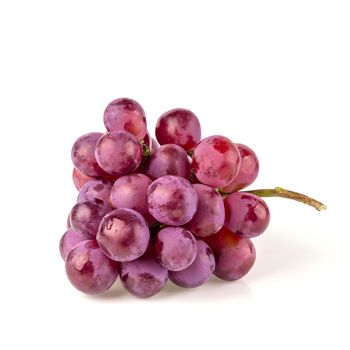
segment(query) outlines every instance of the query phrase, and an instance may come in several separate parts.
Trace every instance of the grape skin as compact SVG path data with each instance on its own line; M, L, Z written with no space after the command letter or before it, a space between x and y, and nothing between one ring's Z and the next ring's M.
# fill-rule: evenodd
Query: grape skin
M130 133L134 135L138 140L142 140L146 135L147 131L147 127L145 113L143 109L139 103L134 100L127 98L119 98L109 103L105 110L104 115L104 122L105 126L108 131L125 131Z
M133 261L121 263L120 276L122 284L127 291L136 296L142 298L150 297L156 294L162 290L166 284L168 277L168 270L158 263L153 255L148 253Z
M189 110L180 108L176 108L164 113L158 120L156 126L156 137L160 145L169 144L175 144L181 147L186 151L192 150L201 139L201 129L199 121L195 114Z
M73 168L72 177L75 188L79 191L83 185L89 181L94 180L94 178L86 175L82 173L76 168L75 167Z
M98 199L91 200L81 201L75 204L72 209L70 215L71 226L76 233L87 239L91 239L95 237L100 223L102 219L111 209L109 205L102 201Z
M189 179L191 170L191 166L189 158L185 150L179 146L172 144L168 144L160 147L153 152L147 164L146 171L146 175L150 177L153 180L165 175L173 175L183 177Z
M86 238L79 235L72 229L68 229L61 238L59 244L59 249L62 259L65 260L69 252L79 243L85 240L86 240Z
M109 289L117 279L119 267L119 263L111 260L107 257L103 253L95 240L87 240L79 243L70 251L66 258L65 267L67 276L74 287L84 293L93 295L101 293Z
M197 236L202 237L208 236L216 233L220 230L224 223L225 217L225 211L224 204L223 200L221 196L216 190L211 187L205 185L199 184L194 184L193 187L197 193L198 199L198 208L195 214L191 220L185 225L187 229Z
M77 201L83 201L88 200L99 199L109 204L110 204L110 194L112 187L112 183L108 181L102 180L91 180L84 184L80 190L79 195L78 193Z
M115 182L110 193L110 200L114 208L127 208L132 209L138 212L143 215L147 222L151 223L154 222L154 218L149 214L147 200L147 194L148 188L152 181L146 175L137 173L121 177Z
M178 227L166 227L158 232L155 243L155 250L157 258L160 264L171 271L180 271L185 269L192 264L196 256L196 241L192 233L185 229Z
M211 136L204 139L198 144L194 150L192 160L192 167L197 178L202 183L217 188L225 186L233 180L239 171L241 159L238 149L234 143L224 136L214 135L216 136Z
M230 231L225 226L216 234L202 239L210 246L214 254L216 265L214 273L218 278L228 281L233 281L241 278L249 272L255 262L256 254L254 246L250 239L241 237Z
M236 144L240 154L241 159L241 163L240 168L236 177L226 186L222 188L222 192L226 193L230 193L235 192L244 188L247 187L254 182L258 175L259 171L259 162L257 157L255 153L252 149L245 145L241 144Z
M225 226L230 230L240 236L250 238L255 237L263 233L268 226L270 219L269 209L265 202L259 197L251 193L237 192L231 194L225 198L224 202L225 206Z
M169 271L169 279L174 283L184 288L194 288L204 284L209 280L212 275L215 268L215 260L214 255L211 249L205 242L201 240L197 240L197 245L196 258L190 266L185 269L181 271Z
M167 175L159 178L151 183L148 189L148 207L151 215L158 221L164 224L174 226L180 226L185 224L191 220L197 210L198 202L198 197L196 192L189 181L180 177Z
M131 209L124 208L122 209L117 209L112 211L103 218L100 225L96 239L103 252L110 258L117 261L122 262L135 260L145 252L148 246L150 238L150 233L149 228L145 220L141 214Z
M83 135L76 140L72 147L71 154L72 161L75 167L82 173L87 176L92 177L96 177L103 176L105 173L98 164L96 160L95 153L96 146L98 141L103 134L97 132L94 132Z
M98 164L108 173L114 175L126 175L136 170L140 164L142 159L142 149L141 145L133 135L124 131L113 131L107 133L101 137L97 144L95 153Z

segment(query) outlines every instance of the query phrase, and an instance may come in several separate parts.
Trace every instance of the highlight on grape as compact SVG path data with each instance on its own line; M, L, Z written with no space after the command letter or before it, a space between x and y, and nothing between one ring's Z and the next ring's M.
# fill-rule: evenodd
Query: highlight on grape
M68 217L67 228L59 243L59 251L64 261L67 277L74 287L87 294L100 294L111 288L119 276L125 290L140 298L150 297L161 291L169 279L175 284L184 288L192 288L200 286L207 282L213 274L224 281L234 281L246 275L254 264L256 254L252 239L267 230L270 219L269 209L262 197L282 197L296 200L320 210L327 209L324 204L305 195L278 187L270 189L243 190L254 182L259 172L259 163L256 153L246 145L232 142L227 136L215 135L201 139L201 127L198 117L188 109L178 108L170 110L159 117L155 129L156 141L148 132L145 112L139 103L129 98L120 98L113 101L106 107L103 118L106 133L92 132L80 136L73 145L71 155L73 166L73 182L79 193Z

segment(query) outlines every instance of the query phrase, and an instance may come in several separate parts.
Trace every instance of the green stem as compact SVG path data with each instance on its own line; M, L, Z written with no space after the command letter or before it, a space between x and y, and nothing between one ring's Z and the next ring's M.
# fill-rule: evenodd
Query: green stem
M244 191L246 192L254 194L260 197L279 197L291 199L298 201L313 207L319 211L324 210L327 208L324 204L312 198L300 193L284 189L280 187L277 187L273 189L257 189L259 190Z

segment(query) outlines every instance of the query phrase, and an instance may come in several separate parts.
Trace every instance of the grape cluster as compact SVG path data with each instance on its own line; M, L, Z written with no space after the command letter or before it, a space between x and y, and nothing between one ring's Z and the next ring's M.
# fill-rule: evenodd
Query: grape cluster
M256 154L248 146L233 143L228 137L216 135L201 139L201 126L195 114L186 109L174 109L165 113L158 119L155 132L157 141L151 137L147 130L145 113L142 107L132 99L122 98L112 101L106 108L104 114L105 133L92 132L79 137L73 145L71 155L74 166L73 181L79 192L78 198L69 215L66 232L60 240L60 253L65 262L65 267L68 278L75 287L84 293L95 294L108 290L119 277L126 290L138 297L149 297L159 292L169 279L180 287L191 288L204 284L214 274L221 279L231 281L241 278L252 268L255 260L255 250L251 238L259 235L267 229L270 216L266 203L255 194L239 191L252 183L258 175L259 163Z

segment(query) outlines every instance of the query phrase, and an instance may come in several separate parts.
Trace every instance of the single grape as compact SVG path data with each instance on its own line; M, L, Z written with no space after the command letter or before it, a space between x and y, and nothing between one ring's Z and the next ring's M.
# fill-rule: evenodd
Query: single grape
M168 276L168 271L158 263L153 255L147 253L134 261L121 263L120 273L120 277L122 284L127 291L136 296L142 298L150 297L156 294L162 290L166 284Z
M191 220L185 225L187 229L197 236L202 237L208 236L217 233L223 225L225 218L225 211L224 204L223 200L221 196L216 190L211 187L205 185L199 184L194 184L193 187L197 193L198 199L198 208L195 214Z
M209 280L212 275L215 268L215 259L213 253L211 249L206 243L201 240L197 240L197 248L196 257L192 264L184 270L180 271L169 271L169 279L174 283L182 287L187 288L192 288L197 287L205 283Z
M108 212L112 210L110 206L106 203L98 199L91 200L81 201L75 204L72 209L70 215L71 225L74 231L78 234L87 239L91 239L95 237L101 220Z
M237 280L247 274L254 264L256 256L254 245L250 239L241 237L230 231L224 227L216 234L204 238L204 240L211 248L214 254L216 265L214 274L221 279L229 281Z
M202 183L214 187L223 187L230 183L236 176L239 170L241 161L238 149L234 143L224 136L211 136L204 139L198 144L194 150L192 160L193 158L192 166L197 179Z
M133 135L124 131L114 131L112 132L108 132L102 136L97 144L95 153L98 164L108 173L114 175L124 175L134 172L140 164L142 159L142 149L141 145Z
M258 236L265 231L268 226L270 218L269 208L261 198L251 193L237 192L231 194L225 198L224 202L225 206L225 226L230 230L240 236L250 238Z
M110 196L110 200L114 208L128 208L137 211L143 215L147 222L151 223L155 221L154 220L149 213L148 209L147 198L147 194L148 188L152 181L144 174L131 174L119 178L114 184L111 191Z
M59 244L59 250L62 257L64 261L69 252L79 243L85 240L86 240L86 238L79 235L72 229L68 229L61 238Z
M147 249L150 237L150 232L147 223L141 214L131 209L115 209L102 219L96 239L103 252L111 259L122 262L135 260L143 254Z
M198 197L196 192L189 181L180 177L167 175L159 178L151 183L148 189L148 206L150 214L158 221L166 225L179 226L183 225L190 221L196 212L198 204Z
M126 131L130 133L135 136L137 140L141 140L145 137L147 130L145 113L143 109L140 104L133 100L128 98L119 98L109 103L105 110L104 115L104 123L108 131Z
M192 264L196 256L196 241L192 233L185 229L180 227L166 227L158 232L155 243L155 250L159 263L170 271L180 271L185 269Z
M180 108L176 108L164 113L158 120L156 126L156 137L160 145L169 144L175 144L183 148L188 151L194 148L201 139L201 129L199 121L195 114L189 110Z
M237 176L229 184L222 188L222 192L229 193L235 192L244 188L248 186L254 182L258 175L259 169L259 162L257 157L254 151L247 146L242 144L236 144L240 154L241 160L241 164Z
M67 255L65 265L67 276L73 286L82 292L88 294L96 294L101 293L109 289L117 279L119 264L105 256L94 239L78 243Z
M72 148L71 155L72 160L75 167L82 173L90 177L96 177L103 176L105 173L101 168L97 162L95 156L95 151L97 143L100 138L104 134L96 132L92 132L84 135L78 138L75 142Z
M154 151L151 156L148 162L146 169L146 174L153 180L165 175L174 175L182 177L189 179L191 171L191 167L190 160L185 150L179 146L172 144L168 144L162 146Z
M108 181L102 180L92 180L84 184L79 193L77 200L80 201L99 199L109 204L110 202L110 195L112 187L112 183Z
M94 178L86 175L82 173L76 168L75 167L73 168L72 177L74 185L78 191L79 191L84 184L89 181L94 180Z

